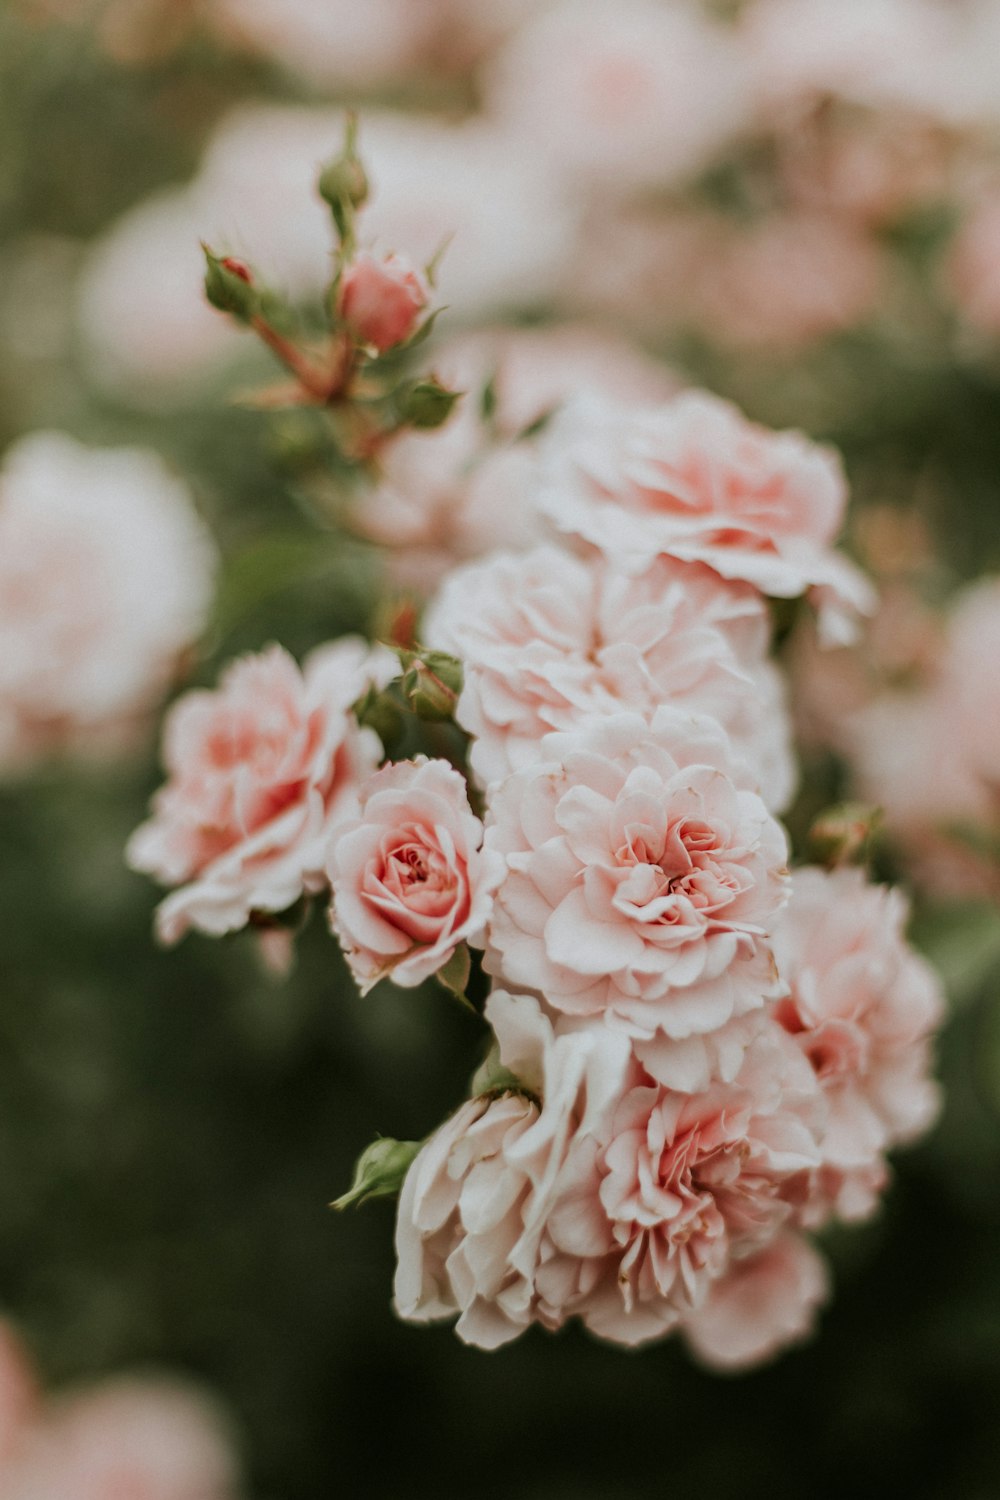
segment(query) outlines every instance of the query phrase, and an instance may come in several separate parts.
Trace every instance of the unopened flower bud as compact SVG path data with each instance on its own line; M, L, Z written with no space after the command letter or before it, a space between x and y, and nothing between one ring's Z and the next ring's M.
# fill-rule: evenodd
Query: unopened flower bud
M318 183L319 195L328 203L342 232L339 215L360 208L368 197L369 186L364 168L359 158L350 150L326 165L322 171Z
M420 1149L421 1142L399 1141L389 1138L380 1138L369 1145L357 1161L350 1190L331 1203L332 1207L339 1210L375 1198L395 1196L399 1191L409 1168Z
M339 286L338 312L359 342L373 346L382 353L406 341L415 331L419 317L429 301L429 291L424 277L403 257L391 255L381 260L368 253L361 253L344 269Z
M444 652L429 651L418 654L402 651L400 655L404 668L402 683L403 694L411 709L421 718L432 721L444 721L453 717L455 706L463 685L463 671L461 662Z
M832 807L815 820L810 829L809 838L812 854L817 861L831 868L843 865L864 863L869 857L872 843L881 821L881 810L864 804L847 802Z
M428 429L437 428L446 421L461 393L449 390L441 385L432 376L415 382L404 392L400 401L400 414L405 423L417 428Z
M208 247L203 245L206 261L206 268L204 285L206 298L213 307L246 322L257 312L259 303L259 294L254 285L252 273L245 263L232 257L218 258Z

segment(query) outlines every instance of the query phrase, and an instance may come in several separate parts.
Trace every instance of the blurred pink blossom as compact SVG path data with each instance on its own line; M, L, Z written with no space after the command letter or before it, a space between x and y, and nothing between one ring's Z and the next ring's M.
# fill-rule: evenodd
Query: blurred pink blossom
M734 1262L728 1271L713 1283L702 1306L689 1315L684 1324L684 1335L696 1356L712 1369L737 1372L761 1364L812 1333L816 1310L829 1296L829 1277L823 1260L805 1237L783 1231L763 1249Z
M52 751L112 745L157 703L203 626L210 601L215 555L211 540L196 515L189 490L152 451L137 448L89 449L62 433L36 432L22 438L9 448L0 471L0 630L5 644L0 660L0 764L15 765Z
M712 23L697 5L679 0L667 7L650 0L621 0L610 8L596 0L557 0L519 29L494 61L486 76L486 110L521 144L514 149L540 154L558 171L586 185L620 194L635 188L670 184L698 172L739 131L746 117L747 90L739 52L727 28Z

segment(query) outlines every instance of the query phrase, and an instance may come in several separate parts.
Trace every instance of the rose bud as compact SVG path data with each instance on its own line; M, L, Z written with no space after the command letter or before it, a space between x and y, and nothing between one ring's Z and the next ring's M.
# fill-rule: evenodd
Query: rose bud
M392 254L382 260L362 252L343 272L339 295L339 313L360 342L372 345L381 353L395 347L409 338L415 330L419 316L428 303L429 292L425 279L405 258Z

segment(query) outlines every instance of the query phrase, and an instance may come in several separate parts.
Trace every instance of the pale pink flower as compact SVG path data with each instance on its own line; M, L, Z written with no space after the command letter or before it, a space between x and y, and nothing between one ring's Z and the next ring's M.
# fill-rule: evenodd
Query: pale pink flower
M430 646L453 653L464 662L464 685L456 711L457 721L472 735L471 766L484 784L539 760L542 739L549 731L568 729L591 716L630 710L650 716L665 701L715 717L728 732L770 807L781 807L789 796L795 780L779 678L766 660L770 631L766 608L755 590L746 585L726 584L707 568L660 559L637 578L622 572L596 553L580 559L550 546L520 556L501 554L451 573L424 621L422 636Z
M329 847L328 868L333 894L332 921L353 973L365 992L385 976L404 987L414 987L446 965L462 942L479 946L505 866L499 854L482 848L483 825L470 808L464 778L445 761L420 758L384 766L359 788L360 816L337 827Z
M554 1329L578 1315L592 1331L617 1343L634 1344L664 1336L700 1305L732 1260L767 1242L790 1217L783 1185L815 1163L817 1090L810 1070L788 1037L772 1025L748 1051L735 1080L691 1098L652 1086L629 1054L623 1038L596 1026L553 1035L535 1000L495 992L488 1005L503 1066L526 1092L492 1092L469 1102L428 1141L408 1174L398 1208L396 1305L402 1316L421 1321L462 1313L457 1331L468 1341L490 1348L515 1336L533 1321Z
M672 374L624 341L580 324L538 329L489 329L461 337L439 348L434 368L447 387L466 393L444 427L430 432L405 431L379 449L375 488L358 502L352 522L367 536L389 550L391 572L396 581L427 594L455 562L503 548L524 549L541 539L542 527L534 501L537 444L519 436L574 394L590 389L611 391L621 399L660 399L677 389ZM491 383L495 405L488 423L482 418L480 398Z
M6 1468L22 1448L26 1437L37 1418L40 1405L40 1396L34 1371L23 1344L10 1324L0 1321L0 1481L6 1472Z
M795 351L863 322L877 311L886 268L882 251L872 235L827 213L793 210L769 215L747 227L736 227L720 235L694 286L691 311L694 324L723 345L765 349L779 354Z
M551 1249L546 1244L547 1216L557 1192L564 1189L567 1158L573 1146L603 1132L632 1070L626 1039L594 1028L556 1038L536 999L495 990L487 1001L486 1015L496 1034L500 1064L529 1092L491 1091L470 1100L424 1144L408 1173L399 1200L396 1237L395 1307L405 1320L423 1322L461 1314L456 1330L465 1341L489 1349L513 1339L534 1320L557 1328L566 1316L565 1307L539 1305L534 1285L538 1264Z
M540 11L515 34L494 60L485 81L486 109L507 127L518 149L543 154L563 175L614 193L673 183L700 170L744 125L748 100L743 66L730 31L709 21L699 7L679 0L667 7L650 0L621 0L610 9L599 0L563 0Z
M757 794L730 780L729 741L713 720L664 707L649 722L627 712L546 737L540 764L512 775L492 791L486 846L504 853L508 868L490 924L486 966L509 986L540 992L553 1013L601 1017L639 1037L684 1037L714 1031L735 1016L760 1007L776 991L767 942L768 927L785 896L786 837Z
M294 74L319 86L369 90L403 79L419 61L437 11L433 0L334 0L210 0L206 8L208 21L224 43L276 61Z
M429 301L430 292L425 277L402 256L393 254L380 259L362 251L344 270L339 284L338 311L358 339L383 353L408 339L415 331L419 317Z
M769 112L793 109L827 94L877 108L895 107L930 112L946 111L953 102L954 85L960 84L963 58L955 7L932 0L840 0L831 5L828 0L753 0L742 17L739 31L743 54L750 65L759 106Z
M742 1371L772 1359L792 1343L798 1343L812 1334L817 1309L829 1296L829 1276L824 1262L806 1238L783 1231L763 1249L733 1263L727 1272L711 1286L704 1304L685 1320L684 1337L699 1360L719 1371Z
M455 317L469 319L502 309L532 307L550 298L562 279L575 241L579 209L561 178L538 151L514 149L507 135L479 116L455 122L412 113L366 113L358 141L372 188L360 222L361 242L403 250L418 264L427 264L448 244L436 273L436 292Z
M698 1311L734 1260L768 1244L790 1215L784 1187L817 1163L822 1106L809 1071L776 1027L764 1028L747 1050L735 1079L689 1096L641 1082L625 1092L605 1136L576 1143L565 1174L568 1185L548 1214L548 1234L558 1254L535 1275L540 1294L558 1304L563 1298L595 1334L631 1346L663 1335Z
M164 727L164 756L169 778L154 798L152 818L133 834L126 853L131 867L153 874L164 884L180 887L159 906L156 929L162 941L172 944L192 926L215 936L244 926L254 913L278 913L288 908L304 893L324 888L326 850L332 828L356 811L358 785L381 759L381 746L371 730L360 729L349 710L371 681L386 682L395 669L390 652L373 652L358 638L347 638L314 651L301 669L280 646L240 659L228 667L217 690L188 692L171 709Z
M838 455L797 432L775 432L749 422L735 406L702 392L688 392L659 407L630 409L586 398L569 405L546 433L547 475L538 504L560 530L583 537L632 571L640 571L660 555L705 563L725 578L750 582L766 594L791 598L810 590L817 596L830 639L843 635L855 613L874 607L870 587L859 571L833 549L844 518L848 492Z
M176 1382L119 1378L55 1401L43 1412L4 1482L4 1500L108 1500L119 1495L130 1500L233 1500L237 1492L237 1473L229 1432L214 1407L199 1394Z
M776 925L774 945L780 976L790 987L790 995L777 1003L775 1013L811 1063L828 1105L829 1116L822 1143L822 1169L813 1182L802 1209L806 1223L819 1222L831 1212L853 1219L871 1212L885 1178L884 1153L895 1145L910 1142L928 1128L938 1108L938 1090L929 1075L930 1038L944 1011L940 983L930 966L905 941L906 903L899 890L869 884L860 869L843 869L830 873L808 867L793 872L791 901Z
M196 515L189 490L152 451L135 448L89 450L64 433L36 432L11 445L0 471L0 675L0 763L19 764L53 750L112 744L154 706L176 672L182 654L198 636L208 611L215 557L210 538Z

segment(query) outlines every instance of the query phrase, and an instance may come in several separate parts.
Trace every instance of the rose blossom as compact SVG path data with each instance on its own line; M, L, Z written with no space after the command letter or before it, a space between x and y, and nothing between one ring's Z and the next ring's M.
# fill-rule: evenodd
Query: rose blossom
M767 941L768 925L784 899L786 840L758 795L729 779L729 742L714 721L664 706L647 723L636 714L621 713L545 739L540 765L515 773L493 790L486 842L508 861L488 935L487 968L511 986L540 992L553 1013L601 1017L641 1038L682 1038L715 1030L735 1016L757 1008L776 990Z
M873 607L870 587L859 571L832 549L847 503L846 483L838 455L796 432L774 432L748 421L734 405L703 392L685 392L662 406L634 409L586 398L570 404L552 423L545 440L546 475L539 501L542 510L560 530L583 537L632 571L640 571L660 555L705 563L726 579L749 581L766 594L793 598L809 589L818 595L830 639L842 637L852 613Z
M683 1333L694 1354L705 1364L719 1371L740 1371L767 1361L790 1344L800 1341L811 1334L816 1310L829 1295L829 1277L823 1260L804 1237L783 1231L763 1249L737 1261L710 1289L704 1304L684 1321Z
M575 1142L564 1173L565 1189L548 1214L548 1234L557 1253L535 1276L540 1297L557 1305L566 1303L599 1336L631 1346L664 1335L699 1309L734 1259L766 1245L790 1216L783 1188L816 1163L823 1107L810 1072L777 1027L762 1028L731 1083L716 1082L694 1095L682 1095L642 1080L626 1090L605 1135Z
M493 894L504 872L502 857L482 847L483 826L469 806L464 778L447 763L421 756L412 761L391 764L374 774L359 790L360 818L339 825L330 846L328 867L333 894L332 922L363 993L385 976L404 987L414 987L443 967L463 941L482 946L482 931L491 911Z
M202 629L210 598L215 549L195 512L189 490L154 453L140 448L88 449L63 433L35 432L10 446L0 472L0 632L5 646L0 659L0 763L19 763L54 749L111 741L154 704L176 671L181 655Z
M302 668L278 645L230 664L216 690L186 693L172 708L164 726L164 756L169 778L153 800L153 817L133 834L126 853L131 866L179 888L162 903L156 918L161 941L175 943L191 925L214 936L244 926L254 912L282 912L302 894L323 888L325 852L332 827L355 811L358 783L378 764L382 749L374 732L359 728L349 710L371 681L387 682L396 667L389 652L371 651L359 638L347 638L313 652Z
M5 1500L109 1500L114 1495L128 1496L130 1500L234 1500L237 1475L228 1433L213 1406L199 1394L171 1381L121 1379L108 1381L50 1404L28 1439L3 1488Z
M8 1324L0 1322L0 1493L8 1500L111 1500L112 1495L137 1500L231 1500L236 1493L237 1472L227 1423L212 1403L196 1390L173 1380L117 1378L44 1402L28 1354Z
M524 150L543 153L563 177L613 193L673 183L703 168L744 124L747 102L745 73L730 29L710 22L696 5L679 0L666 7L653 0L620 0L611 8L597 0L565 0L543 8L511 38L485 73L486 107Z
M536 1319L557 1328L565 1315L563 1309L538 1307L533 1280L542 1254L547 1214L562 1178L572 1141L591 1138L614 1108L631 1068L626 1038L592 1029L556 1038L536 999L495 989L487 1002L486 1017L495 1031L500 1063L528 1092L490 1091L470 1100L427 1141L409 1169L399 1201L397 1218L395 1304L400 1317L421 1323L462 1313L456 1331L465 1341L488 1349L509 1341Z
M870 1214L885 1179L884 1151L913 1139L929 1127L938 1107L938 1090L928 1075L930 1034L943 1015L941 987L932 969L905 941L906 902L898 890L868 884L861 870L843 869L830 873L808 867L793 873L791 901L776 925L774 944L780 974L792 992L776 1006L776 1017L792 1035L811 1064L828 1103L829 1119L823 1139L821 1168L810 1187L804 1209L806 1222L818 1223L832 1211L848 1219Z
M625 341L581 325L568 324L536 329L485 329L454 339L438 349L434 368L447 387L467 393L444 427L430 432L405 430L379 449L374 489L360 499L352 519L358 530L390 551L390 566L395 580L426 595L455 561L504 548L519 550L541 540L542 527L534 502L538 444L521 435L575 393L590 389L610 391L620 399L654 400L671 394L678 384L670 372ZM489 422L482 415L482 393L489 385L494 399Z
M403 342L413 334L420 314L428 302L430 293L425 279L403 256L392 254L380 260L371 254L361 253L356 256L343 272L340 283L338 310L360 342L373 345L381 354Z
M695 325L724 346L758 348L779 355L797 351L865 321L878 307L887 269L883 252L871 234L829 214L795 208L769 214L749 226L721 229L690 292Z
M451 573L425 619L422 636L430 646L450 652L463 660L464 685L456 711L457 720L472 736L471 765L484 784L537 761L544 734L573 727L587 717L631 709L649 716L665 701L713 716L730 734L770 807L786 803L795 781L779 678L766 661L770 632L766 607L750 586L726 584L707 568L660 559L636 579L595 554L581 560L550 546L519 556L501 554Z
M788 1037L772 1025L748 1051L735 1080L690 1097L656 1087L629 1056L623 1037L594 1026L554 1036L534 999L495 992L487 1006L504 1068L527 1092L492 1092L470 1101L426 1143L407 1175L398 1209L396 1305L402 1316L419 1321L463 1313L457 1330L467 1341L494 1348L535 1321L554 1329L578 1315L594 1333L619 1343L637 1344L666 1334L705 1301L713 1282L727 1271L733 1258L768 1242L790 1215L782 1186L815 1163L818 1092L811 1071Z

